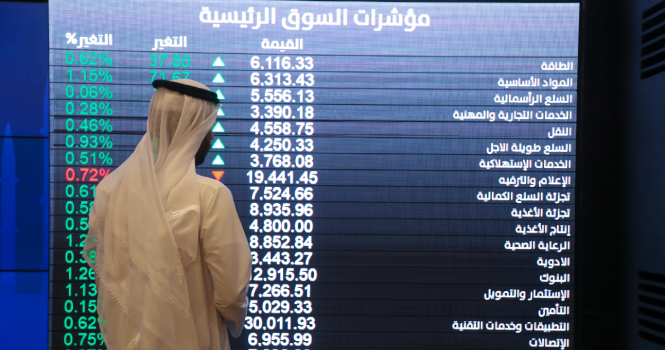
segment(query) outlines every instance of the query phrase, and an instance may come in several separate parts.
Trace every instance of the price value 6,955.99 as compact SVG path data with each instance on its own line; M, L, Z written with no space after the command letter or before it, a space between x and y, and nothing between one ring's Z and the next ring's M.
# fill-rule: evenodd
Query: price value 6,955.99
M279 346L277 345L286 346L302 346L300 345L309 346L312 342L312 336L308 333L296 333L292 334L288 333L249 333L248 341L251 346L259 345L264 346Z

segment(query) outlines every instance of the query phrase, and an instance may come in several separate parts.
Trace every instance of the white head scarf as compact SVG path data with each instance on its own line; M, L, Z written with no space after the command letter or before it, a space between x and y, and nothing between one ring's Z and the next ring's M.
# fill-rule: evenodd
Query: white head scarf
M148 130L130 157L98 185L94 205L90 215L89 230L83 254L90 266L95 270L98 289L98 310L101 328L108 349L199 349L184 272L196 258L200 215L200 202L194 159L201 142L214 123L219 105L160 87L155 92L149 105ZM204 84L181 78L175 82L209 90Z

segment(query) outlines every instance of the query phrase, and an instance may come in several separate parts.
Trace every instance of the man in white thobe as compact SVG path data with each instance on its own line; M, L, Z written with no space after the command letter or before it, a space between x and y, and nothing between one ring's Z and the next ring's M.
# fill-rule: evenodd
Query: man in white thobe
M182 79L173 81L154 81L156 90L150 102L147 132L129 158L97 185L95 201L89 220L90 227L83 254L89 265L95 270L98 293L99 325L109 350L132 349L179 350L194 349L229 349L228 333L237 338L242 329L248 303L247 290L251 272L251 259L248 244L229 190L220 182L195 174L195 162L200 163L209 148L212 128L219 107L216 95L203 85L191 80Z

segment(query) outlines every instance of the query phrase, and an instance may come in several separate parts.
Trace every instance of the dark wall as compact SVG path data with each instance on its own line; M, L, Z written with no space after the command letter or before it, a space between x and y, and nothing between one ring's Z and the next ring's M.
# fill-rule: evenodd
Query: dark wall
M579 114L577 174L578 188L577 208L576 291L577 321L576 330L576 349L627 349L624 321L624 311L626 267L625 205L626 116L624 112L626 90L624 82L626 35L625 0L586 0L582 2L581 39L580 109Z
M660 293L654 287L664 290L665 286L665 71L649 77L641 76L652 68L665 67L662 62L641 70L642 58L647 59L662 54L665 50L661 49L643 56L641 51L665 37L661 36L642 45L642 34L654 32L659 28L665 28L665 22L658 18L665 8L643 20L643 12L655 6L663 3L659 0L635 0L630 2L625 15L627 22L626 33L629 38L625 52L627 59L624 79L621 83L626 87L627 115L626 124L628 177L626 181L630 206L626 211L628 219L626 233L629 237L626 286L628 290L626 302L628 314L626 320L630 349L665 349L665 292ZM660 24L643 32L642 25L652 19Z

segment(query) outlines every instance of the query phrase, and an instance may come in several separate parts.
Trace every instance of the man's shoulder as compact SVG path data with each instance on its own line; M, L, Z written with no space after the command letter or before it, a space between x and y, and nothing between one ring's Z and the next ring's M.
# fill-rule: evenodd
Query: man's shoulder
M211 203L215 201L222 203L227 203L228 201L232 201L232 196L229 190L225 185L218 181L204 176L197 175L197 180L198 182L202 207L208 208L210 206L202 203Z
M203 176L197 174L197 180L200 187L204 187L209 188L215 191L216 191L222 188L226 188L226 186L220 182L211 178Z

